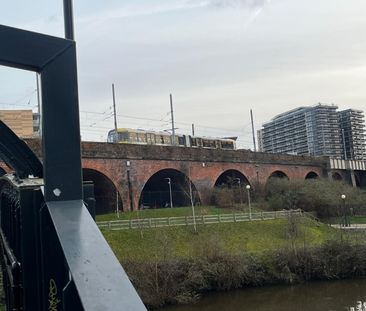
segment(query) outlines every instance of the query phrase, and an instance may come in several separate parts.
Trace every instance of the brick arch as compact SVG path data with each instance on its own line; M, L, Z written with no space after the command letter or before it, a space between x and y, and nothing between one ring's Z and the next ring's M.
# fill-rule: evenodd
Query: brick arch
M163 170L175 170L180 172L182 173L184 173L180 171L177 166L171 165L170 166L163 167L165 166L156 167L152 170L147 169L146 173L144 175L139 184L139 189L137 189L141 191L144 188L146 184L152 176L157 174L158 173Z
M118 189L118 180L114 174L111 174L111 170L108 170L108 168L101 165L95 165L95 163L83 161L82 167L83 171L85 169L93 170L102 174L112 182L117 189ZM95 162L94 160L93 162Z
M138 202L136 206L140 207L140 205L148 203L147 205L159 207L164 207L163 203L170 204L169 195L169 188L168 179L165 184L162 180L166 178L171 178L171 184L173 195L173 202L174 206L183 206L183 201L187 205L189 205L189 197L187 198L190 189L180 188L177 182L182 182L186 177L192 182L192 188L196 202L200 202L200 195L192 179L188 176L189 172L187 172L181 167L162 167L152 172L150 176L146 175L144 181L141 183L138 191L136 191L136 195L138 198ZM143 197L145 190L145 200Z
M305 180L312 179L318 179L320 177L316 172L312 171L311 171L307 173L305 177Z
M226 183L224 179L228 177L228 178L232 178L234 183L236 182L240 183L238 179L240 179L240 182L241 186L244 186L248 184L251 185L251 184L247 176L240 171L236 169L228 169L220 174L217 178L214 184L214 186L219 186L220 183Z
M117 207L117 200L118 202L118 208L121 212L123 210L123 206L120 194L111 179L101 172L97 170L89 168L83 168L83 181L92 181L94 185L94 191L96 202L96 214L102 214L115 212Z
M344 176L341 176L343 175L339 172L333 172L331 175L332 180L338 181L342 181L344 180Z
M167 169L182 171L182 167L180 163L176 161L175 162L163 160L157 161L152 161L136 160L130 162L131 180L132 187L131 192L131 207L135 210L139 209L139 204L141 193L149 179L155 174L162 170Z
M207 190L214 188L216 182L220 176L227 171L232 170L238 171L242 175L248 180L251 185L257 185L256 180L259 179L258 174L256 174L256 169L254 165L249 166L242 163L234 163L230 162L226 163L220 162L203 162L197 162L191 163L192 167L191 173L191 177L192 181L196 187L202 202L202 204L208 204Z
M290 180L290 177L282 170L276 170L274 171L269 175L268 180L271 178L287 178L285 179Z
M127 211L131 209L131 199L130 201L131 193L127 176L127 170L128 168L126 159L105 159L85 158L81 160L83 169L92 169L97 171L104 175L112 182L114 186L117 190L122 202L123 211Z

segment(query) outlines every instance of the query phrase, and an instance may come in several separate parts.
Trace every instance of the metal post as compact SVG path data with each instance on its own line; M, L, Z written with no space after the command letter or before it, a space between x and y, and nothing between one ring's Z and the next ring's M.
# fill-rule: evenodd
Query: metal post
M166 178L164 179L168 180L169 189L170 199L170 208L173 208L172 194L171 183L171 178Z
M128 190L130 201L130 211L133 211L134 209L134 205L132 189L131 177L130 173L130 169L128 167L127 172L127 176ZM138 206L137 208L139 208Z
M249 219L252 220L251 204L250 193L250 189L251 189L250 185L248 185L246 186L248 199L249 213Z
M119 195L117 187L116 189L116 210L117 218L121 217L120 216L119 213L119 205L118 207L119 201L118 197Z
M235 179L238 183L239 187L239 190L240 204L241 206L243 205L242 194L241 183L241 179L239 178L234 178L234 181Z
M64 6L64 20L65 38L68 39L73 40L75 39L74 34L73 12L73 9L72 0L64 0L63 4Z
M172 144L174 147L175 143L175 133L174 116L173 103L172 94L170 94L170 101L171 115L172 131Z
M115 136L115 140L116 138L115 142L118 143L119 139L118 138L118 130L117 121L116 108L115 95L115 91L114 84L112 84L112 90L113 102L114 116L114 120Z
M193 122L192 125L192 136L195 136L195 128Z
M188 175L189 189L191 205L192 209L192 213L193 219L194 229L195 233L197 232L196 219L195 213L195 209L193 197L192 185L191 178L191 173L190 166L188 170ZM203 219L203 223L204 225L204 221Z
M252 109L250 109L251 121L252 131L253 141L254 151L256 152L257 150L256 145L255 132L254 125L253 116Z
M341 222L341 226L347 226L346 219L345 207L345 203L346 195L342 194L341 196L342 202L342 210L341 214L342 212L341 219L342 219Z

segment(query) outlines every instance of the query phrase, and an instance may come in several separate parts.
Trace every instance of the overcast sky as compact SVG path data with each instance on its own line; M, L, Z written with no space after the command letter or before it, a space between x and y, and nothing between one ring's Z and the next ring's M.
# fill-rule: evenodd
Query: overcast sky
M136 0L74 0L74 12L78 58L79 93L83 139L96 140L105 140L108 129L113 128L111 84L116 86L118 122L119 127L125 127L163 130L169 128L169 93L173 93L175 114L178 132L189 134L192 122L196 124L196 135L215 136L238 135L241 147L252 147L249 110L253 109L256 128L279 113L301 106L332 102L342 108L366 109L366 0ZM62 0L4 1L1 2L0 23L7 25L63 37ZM0 108L35 108L37 104L35 90L35 74L0 67Z

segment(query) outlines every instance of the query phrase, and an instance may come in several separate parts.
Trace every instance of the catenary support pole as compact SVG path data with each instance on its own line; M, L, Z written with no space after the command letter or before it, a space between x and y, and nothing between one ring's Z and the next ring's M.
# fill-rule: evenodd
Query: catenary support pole
M175 133L174 116L173 103L172 94L170 94L170 103L171 115L172 131L172 144L174 147L175 143Z
M74 31L73 12L73 9L72 0L64 0L63 5L64 3L64 21L65 37L66 39L75 40Z
M251 122L252 130L253 141L254 151L256 152L257 150L256 146L255 131L254 127L253 114L252 109L250 109Z
M112 88L113 104L113 108L114 120L115 136L115 142L118 143L118 130L117 121L116 108L115 93L115 89L114 84L112 84Z

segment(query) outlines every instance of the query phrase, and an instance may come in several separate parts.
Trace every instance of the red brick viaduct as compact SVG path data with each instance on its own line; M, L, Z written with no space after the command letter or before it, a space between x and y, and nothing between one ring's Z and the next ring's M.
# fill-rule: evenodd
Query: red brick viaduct
M229 151L223 150L139 145L133 145L87 142L82 142L82 160L84 180L94 180L96 197L105 202L105 206L98 208L106 211L115 208L117 200L120 208L126 211L138 209L139 205L144 203L141 197L143 190L147 191L149 186L149 180L160 184L164 191L168 189L167 179L172 178L177 180L183 176L190 179L202 202L205 203L205 191L213 187L226 176L231 176L243 185L248 183L254 188L264 186L271 176L286 177L291 180L328 176L327 158L259 153L245 150ZM27 143L36 154L41 158L41 149L39 140L28 139ZM0 164L0 171L11 171L4 164ZM149 194L154 193L155 189L151 188Z

